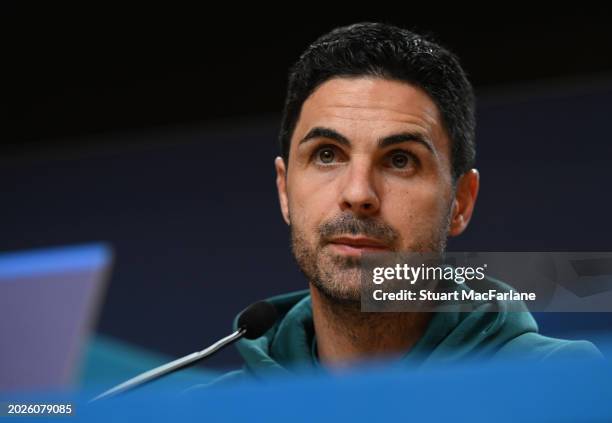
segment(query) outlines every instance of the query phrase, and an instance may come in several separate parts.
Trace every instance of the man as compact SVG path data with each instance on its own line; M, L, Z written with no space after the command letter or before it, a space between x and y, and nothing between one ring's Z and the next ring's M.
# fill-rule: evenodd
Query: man
M360 309L360 257L363 252L444 252L447 237L459 236L469 224L479 190L479 173L474 169L475 149L474 98L472 88L454 54L416 34L393 26L366 23L336 29L310 45L291 70L280 135L282 157L275 160L277 186L282 215L290 229L294 257L309 282L309 290L270 299L280 313L279 321L267 334L255 340L242 340L236 345L246 362L245 370L227 374L222 380L230 380L247 374L261 376L315 365L334 372L366 359L392 358L419 366L471 357L480 359L517 356L539 359L555 356L598 356L598 351L590 342L557 340L538 335L536 322L528 312L488 312L488 303L469 313L362 313Z

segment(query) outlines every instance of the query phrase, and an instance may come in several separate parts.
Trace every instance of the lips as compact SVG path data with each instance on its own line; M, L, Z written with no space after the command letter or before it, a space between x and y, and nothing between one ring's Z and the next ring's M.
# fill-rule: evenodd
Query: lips
M389 250L389 246L380 240L364 237L338 237L330 240L329 243L331 248L337 252L344 255L358 256L365 252L381 252Z

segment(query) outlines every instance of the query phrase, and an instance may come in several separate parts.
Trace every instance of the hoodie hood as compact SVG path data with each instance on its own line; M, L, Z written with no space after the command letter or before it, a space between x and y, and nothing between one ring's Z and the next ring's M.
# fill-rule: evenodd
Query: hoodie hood
M421 366L438 363L448 363L469 358L483 358L490 357L513 340L527 333L537 333L538 327L532 316L523 304L517 312L516 303L512 305L512 312L509 305L502 302L491 303L483 302L475 305L474 309L468 312L462 311L458 307L454 310L435 313L421 338L402 359L407 364ZM276 324L261 337L253 340L241 339L236 344L238 351L244 359L247 369L257 376L288 373L299 369L316 367L318 362L316 352L316 336L313 323L311 299L308 289L271 298L267 300L275 306L279 316ZM489 278L488 282L499 291L506 291L510 289L507 285ZM237 327L237 317L232 327Z

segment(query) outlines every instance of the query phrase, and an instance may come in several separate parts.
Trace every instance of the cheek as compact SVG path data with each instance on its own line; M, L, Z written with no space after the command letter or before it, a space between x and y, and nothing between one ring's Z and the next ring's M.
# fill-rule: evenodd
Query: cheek
M421 234L431 233L431 229L440 225L446 216L448 209L448 191L443 187L431 184L422 184L409 187L389 188L386 192L382 207L383 218L399 232L404 239L408 240L413 239Z
M288 199L291 224L301 231L309 238L315 236L318 226L332 216L328 215L334 210L334 192L330 184L319 184L307 178L301 178L299 183L289 180Z

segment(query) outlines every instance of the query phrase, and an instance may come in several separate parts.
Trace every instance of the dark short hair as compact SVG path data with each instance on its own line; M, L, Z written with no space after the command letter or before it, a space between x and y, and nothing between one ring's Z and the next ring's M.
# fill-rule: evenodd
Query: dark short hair
M302 105L318 86L334 77L372 76L401 81L420 87L431 97L440 111L444 126L452 144L451 151L452 175L455 179L473 167L475 159L475 102L473 89L455 55L446 49L416 33L390 25L378 23L359 23L334 29L311 44L292 67L289 74L288 89L281 122L280 137L281 154L287 165L291 139L301 112Z

